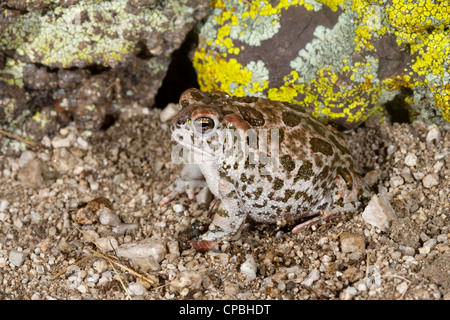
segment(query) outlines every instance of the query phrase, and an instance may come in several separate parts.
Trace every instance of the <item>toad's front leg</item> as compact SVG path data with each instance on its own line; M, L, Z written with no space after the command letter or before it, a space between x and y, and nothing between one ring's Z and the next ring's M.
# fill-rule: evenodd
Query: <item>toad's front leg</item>
M210 193L204 177L198 165L192 164L185 164L181 171L180 175L171 186L164 190L164 197L160 201L159 205L162 206L170 202L180 194L186 193L189 199L194 200L205 200L197 202L206 202L206 199L209 198Z
M239 205L238 200L234 199L222 199L218 209L211 223L207 232L201 236L201 240L208 241L212 241L236 234L239 230L245 220L247 215L239 211Z

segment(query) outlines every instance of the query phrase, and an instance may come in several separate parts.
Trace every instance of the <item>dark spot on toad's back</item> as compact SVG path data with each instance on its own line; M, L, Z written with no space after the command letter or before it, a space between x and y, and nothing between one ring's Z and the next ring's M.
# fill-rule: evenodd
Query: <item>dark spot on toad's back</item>
M283 180L279 179L280 178L275 178L275 180L273 184L273 188L274 190L278 190L282 188L284 184Z
M352 190L353 186L353 180L351 175L349 171L345 168L339 167L337 170L338 175L340 175L346 183L347 188L348 190Z
M324 140L319 138L311 138L310 140L310 144L313 152L318 152L323 154L329 156L333 155L333 149L331 145L332 144L330 144Z
M285 170L289 172L295 169L295 163L290 155L283 155L280 160L281 163Z
M282 119L284 123L288 126L293 127L297 126L301 123L302 119L302 117L292 112L286 111L285 110L282 114Z
M238 106L238 108L244 119L246 121L252 126L263 126L265 122L265 120L263 114L254 108L242 106Z
M350 154L350 150L338 142L336 138L335 138L333 134L329 134L328 139L344 154Z
M294 179L294 183L295 183L300 179L305 180L305 181L310 179L313 175L314 173L312 169L313 168L313 164L309 161L305 161L300 167L296 176Z

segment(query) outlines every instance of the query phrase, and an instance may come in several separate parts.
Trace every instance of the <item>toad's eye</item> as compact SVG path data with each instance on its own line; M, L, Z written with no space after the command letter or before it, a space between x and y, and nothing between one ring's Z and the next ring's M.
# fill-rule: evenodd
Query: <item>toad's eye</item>
M193 125L195 129L196 132L203 136L203 135L207 134L212 133L212 131L215 127L215 122L212 118L206 117L200 117L193 120Z

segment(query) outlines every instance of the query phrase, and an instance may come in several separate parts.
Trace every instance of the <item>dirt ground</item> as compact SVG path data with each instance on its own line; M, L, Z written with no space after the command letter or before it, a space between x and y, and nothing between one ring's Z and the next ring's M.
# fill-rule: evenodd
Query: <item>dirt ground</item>
M374 191L385 195L394 209L396 217L384 232L362 219L363 208L355 213L294 235L287 228L247 222L237 239L220 244L219 248L205 253L196 252L187 241L209 224L208 208L200 207L183 196L162 208L158 206L164 189L174 181L181 168L171 162L172 143L168 126L160 121L159 111L134 106L106 131L90 136L72 126L62 129L57 137L45 138L35 147L15 158L0 155L0 299L196 299L400 299L431 300L450 299L450 252L449 248L450 178L450 125L435 127L418 122L411 124L370 121L355 131L345 133L361 173ZM134 252L131 247L146 251L147 255ZM346 239L354 241L350 247Z

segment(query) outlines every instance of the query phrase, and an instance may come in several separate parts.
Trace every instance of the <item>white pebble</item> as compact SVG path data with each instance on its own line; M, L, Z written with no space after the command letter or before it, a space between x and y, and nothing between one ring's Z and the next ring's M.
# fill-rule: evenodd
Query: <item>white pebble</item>
M426 142L429 143L439 143L441 139L441 136L439 128L437 125L430 125L428 133L426 137Z
M142 284L136 283L131 283L128 287L128 289L130 293L130 295L136 296L143 295L147 292L146 288L141 285Z
M320 279L320 273L317 269L313 269L308 275L305 280L303 280L301 284L306 286L310 286L316 281L319 279Z
M404 294L408 288L408 283L405 281L396 286L397 293L398 291L400 294Z
M341 250L345 253L350 252L364 252L365 248L365 239L363 235L359 234L352 233L346 232L342 232L340 235Z
M52 144L53 148L69 148L71 145L71 139L67 138L55 137L54 139L53 137Z
M170 285L170 287L171 291L178 290L176 291L181 291L186 288L191 289L199 289L201 286L203 279L201 272L185 270L179 274L178 278L172 281Z
M377 194L379 195L374 195L365 209L362 215L363 220L367 223L376 227L377 227L383 231L385 231L390 227L390 222L396 218L395 212L391 205L385 196L381 194Z
M18 161L19 167L21 168L27 163L32 160L36 158L36 154L34 152L27 150L23 152L22 153Z
M427 247L431 249L435 247L437 243L437 240L432 238L432 239L429 240L424 243L424 247Z
M163 259L166 253L166 248L164 243L160 239L154 238L149 238L135 243L123 244L116 250L118 255L122 257L131 259L152 257L158 263Z
M417 157L416 155L412 153L408 153L406 157L405 158L405 164L408 166L412 167L416 165L417 163Z
M184 211L185 209L185 207L183 205L179 204L174 204L172 208L175 213L180 213Z
M120 218L116 214L111 212L108 210L103 210L100 215L99 218L100 223L104 225L113 226L113 227L117 226L121 223Z
M20 267L23 263L24 262L26 257L26 253L19 251L15 250L11 250L9 254L9 262L13 265L17 267Z
M422 181L424 187L427 188L431 188L439 184L439 178L435 175L434 175L429 174L425 176Z
M118 243L116 239L110 236L110 237L99 238L95 240L96 244L104 251L110 251L114 249L118 248Z
M163 122L165 122L169 120L175 116L181 109L181 105L172 103L170 103L161 111L160 116L160 120Z
M252 280L256 278L257 265L252 255L247 255L246 260L245 262L241 264L240 271L243 274L248 277L249 280Z
M9 205L9 202L6 200L1 200L0 203L0 212L4 212L8 209Z

